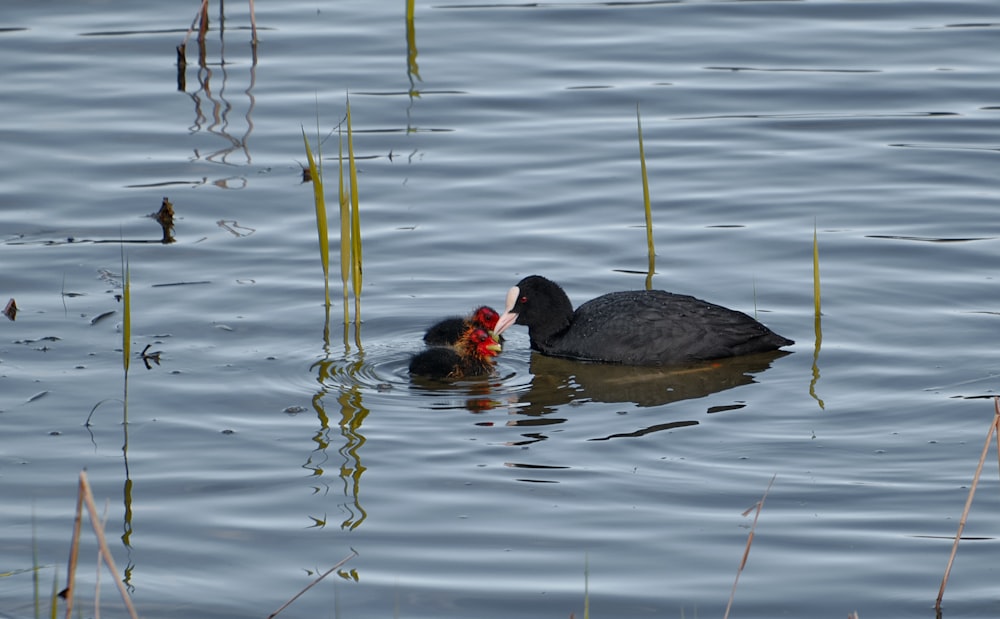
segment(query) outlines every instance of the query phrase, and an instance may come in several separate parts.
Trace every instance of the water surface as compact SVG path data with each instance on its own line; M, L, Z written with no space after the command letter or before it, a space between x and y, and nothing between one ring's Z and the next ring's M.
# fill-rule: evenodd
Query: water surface
M592 617L719 616L725 608L752 521L742 513L769 491L733 606L737 616L929 616L993 409L996 325L998 67L993 55L1000 16L991 2L418 3L408 36L404 2L257 3L260 46L254 63L245 4L229 3L223 31L214 12L202 67L192 40L180 91L175 55L197 3L12 3L0 38L8 69L0 109L1 302L17 299L17 321L0 320L0 574L0 613L33 616L33 539L44 591L65 572L79 470L88 470L120 570L143 617L263 617L353 550L359 554L296 603L284 616L519 617L582 616L586 590ZM647 261L636 131L636 106L641 110L657 249L654 285L746 311L797 343L789 353L685 368L608 368L532 355L523 327L512 328L494 377L446 386L410 382L405 365L434 319L494 304L523 276L539 272L563 284L576 304L607 291L644 287ZM311 185L301 183L302 127L322 150L328 187L336 187L336 133L350 92L364 245L363 326L345 330L337 261L330 312L325 311ZM943 614L951 619L997 614L994 471L987 467L947 589ZM127 426L123 425L122 253L131 272L132 333ZM166 196L178 213L171 244L150 217ZM823 314L814 321L812 242L820 243ZM102 615L125 615L103 575ZM94 590L93 568L78 574L82 599Z

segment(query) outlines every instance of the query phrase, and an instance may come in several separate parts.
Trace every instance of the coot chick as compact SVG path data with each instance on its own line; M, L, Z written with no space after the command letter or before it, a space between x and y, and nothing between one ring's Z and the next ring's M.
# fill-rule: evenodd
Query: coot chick
M501 350L500 345L487 330L473 326L463 333L453 347L439 346L429 348L415 355L410 361L409 370L411 374L436 379L454 379L488 374L493 369L493 359Z
M443 320L430 327L425 334L423 340L427 345L438 346L454 346L470 326L475 326L491 332L495 327L499 318L499 312L488 306L480 306L468 317L450 317Z
M688 296L657 290L644 290L609 293L584 303L574 311L569 298L560 286L544 277L533 275L523 279L507 293L505 311L494 330L497 336L514 323L528 326L532 349L547 355L583 360L635 365L655 365L708 360L774 350L795 343L775 333L746 314Z

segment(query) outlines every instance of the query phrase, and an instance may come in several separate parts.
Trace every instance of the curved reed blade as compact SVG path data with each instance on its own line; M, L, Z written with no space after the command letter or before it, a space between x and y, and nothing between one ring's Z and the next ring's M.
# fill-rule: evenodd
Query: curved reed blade
M324 189L322 176L321 161L318 165L312 151L309 142L303 127L303 140L309 168L309 173L312 180L320 254L324 278L325 301L326 307L330 307L329 286L329 241Z

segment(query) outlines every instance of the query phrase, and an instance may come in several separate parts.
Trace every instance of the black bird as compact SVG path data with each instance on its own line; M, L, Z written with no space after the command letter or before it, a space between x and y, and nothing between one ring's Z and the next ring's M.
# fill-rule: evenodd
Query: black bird
M487 375L493 369L494 357L499 354L501 347L494 337L487 330L471 325L452 347L438 346L429 348L415 355L410 361L409 370L411 374L436 379L451 379Z
M470 326L475 326L491 332L495 327L499 318L499 312L488 306L480 306L468 317L450 317L442 320L429 328L422 339L427 345L438 346L454 346Z
M795 343L775 333L746 314L692 297L658 290L643 290L609 293L584 303L574 311L569 298L560 286L544 277L533 275L523 279L507 293L505 314L500 317L494 332L497 336L514 323L528 326L531 348L547 355L583 360L635 365L656 365L708 360L774 350Z

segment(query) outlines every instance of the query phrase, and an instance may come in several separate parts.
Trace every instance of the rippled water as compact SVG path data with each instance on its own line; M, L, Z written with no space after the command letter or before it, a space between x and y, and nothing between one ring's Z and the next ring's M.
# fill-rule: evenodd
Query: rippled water
M194 16L196 2L8 3L0 33L6 79L0 105L1 304L13 297L21 311L0 326L0 614L34 616L33 564L43 593L64 580L79 470L87 469L122 577L143 617L263 617L354 550L358 553L282 616L567 617L636 617L721 616L753 521L742 514L770 488L737 589L732 616L930 616L994 405L996 327L998 67L993 54L1000 16L990 2L418 3L409 33L403 3L354 1L257 3L260 44L254 63L245 4L229 3L223 33L215 13L200 68L197 42L189 42L181 90L174 49ZM647 258L635 123L641 109L657 253L653 285L746 311L797 343L789 352L688 367L640 369L575 363L531 354L523 327L511 328L494 376L447 385L411 381L405 369L429 323L486 303L499 307L508 287L537 272L562 283L576 304L607 291L643 287ZM338 263L334 259L331 310L325 312L311 186L301 182L302 127L322 150L328 189L336 187L337 126L349 91L358 160L364 269L360 330L344 327ZM945 595L943 617L997 615L995 468L987 467ZM122 255L131 271L132 333L127 425L123 425ZM178 213L171 244L150 217L166 195ZM822 320L813 320L813 232L821 255ZM104 574L102 616L125 616ZM79 575L78 596L89 605L95 578L91 562ZM96 543L85 535L84 561L92 561Z

